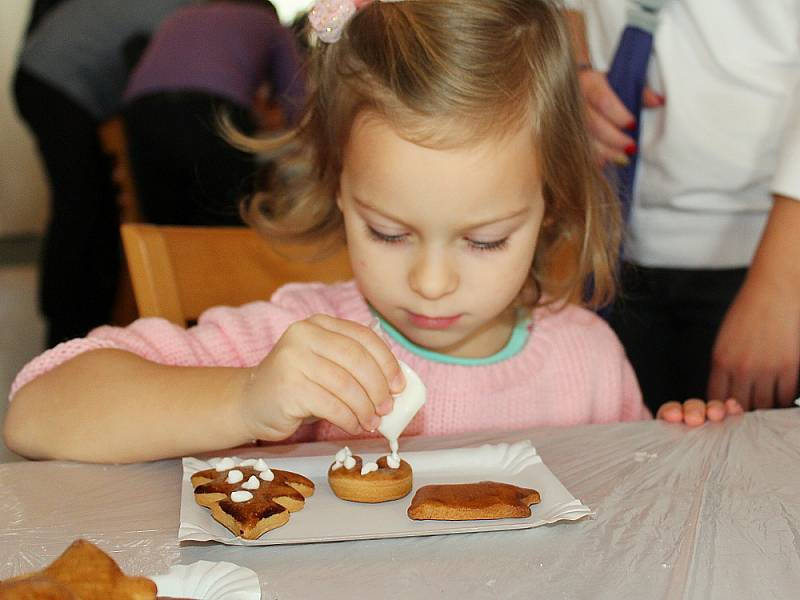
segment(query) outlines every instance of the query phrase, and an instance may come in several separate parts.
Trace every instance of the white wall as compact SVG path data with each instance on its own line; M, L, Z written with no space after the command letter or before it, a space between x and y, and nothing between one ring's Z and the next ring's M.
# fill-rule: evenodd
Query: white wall
M17 116L11 93L11 81L14 71L17 52L27 22L31 0L0 0L0 237L41 232L47 216L47 205L48 191L35 145L27 129Z
M280 18L283 23L287 25L291 23L299 12L309 10L314 0L271 0L272 4L276 7Z

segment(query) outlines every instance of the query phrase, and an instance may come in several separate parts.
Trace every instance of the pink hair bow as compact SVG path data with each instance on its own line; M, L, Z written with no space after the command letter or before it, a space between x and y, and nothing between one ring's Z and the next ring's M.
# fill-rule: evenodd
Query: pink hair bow
M374 0L316 0L309 14L309 20L321 41L328 43L334 43L339 40L346 24L359 9L371 3ZM399 1L397 0L381 0L385 1Z

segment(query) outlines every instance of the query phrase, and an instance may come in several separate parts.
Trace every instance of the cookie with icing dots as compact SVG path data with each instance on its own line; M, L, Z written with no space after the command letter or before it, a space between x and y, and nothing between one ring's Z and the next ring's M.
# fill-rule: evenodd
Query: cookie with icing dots
M222 459L215 467L194 473L191 477L196 503L210 509L213 518L243 539L255 540L268 531L288 523L290 513L301 510L307 498L314 494L314 484L310 479L292 472L269 468L263 459L250 459L236 463L230 459Z
M398 499L404 497L411 491L413 484L413 473L411 467L406 461L394 456L383 456L373 463L365 463L361 457L350 453L346 446L337 455L336 459L328 471L328 483L334 494L341 499L355 502L370 503L379 503Z

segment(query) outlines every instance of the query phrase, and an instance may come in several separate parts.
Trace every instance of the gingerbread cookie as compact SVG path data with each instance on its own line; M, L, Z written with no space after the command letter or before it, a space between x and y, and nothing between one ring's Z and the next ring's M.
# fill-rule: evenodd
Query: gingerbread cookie
M21 600L29 598L61 600L62 599L101 600L115 599L122 600L152 600L156 598L157 586L152 580L142 577L127 577L113 559L96 546L86 540L76 540L56 560L43 570L20 576L0 582L0 599L14 599Z
M413 482L412 470L409 464L395 455L381 457L375 462L365 464L360 456L354 456L346 446L337 455L328 472L328 482L335 495L344 500L367 503L379 503L402 498L411 491Z
M445 484L424 486L417 491L407 512L409 518L417 520L479 520L509 518L525 518L531 515L530 505L540 503L540 495L536 490L515 486L510 484L487 481L478 483L462 484Z
M255 540L267 531L281 526L288 522L290 513L301 510L304 506L305 499L313 495L314 485L312 481L296 473L269 468L263 459L250 459L237 463L226 457L213 468L197 472L191 478L197 503L210 509L213 518L237 535L245 539Z

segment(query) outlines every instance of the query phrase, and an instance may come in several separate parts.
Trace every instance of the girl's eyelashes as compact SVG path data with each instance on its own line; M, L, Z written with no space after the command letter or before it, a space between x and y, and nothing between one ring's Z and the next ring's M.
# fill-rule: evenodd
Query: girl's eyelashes
M507 246L509 238L509 235L508 237L493 241L479 241L468 239L467 240L471 248L481 251L501 250Z
M370 237L375 240L383 243L394 244L402 242L408 237L408 233L396 234L386 234L379 231L368 225L366 225L367 232Z
M381 232L366 224L366 229L369 237L376 241L388 244L398 244L407 240L409 233L389 234ZM509 235L501 239L490 241L480 241L467 238L464 238L470 248L479 251L485 251L500 250L506 247L508 243Z

